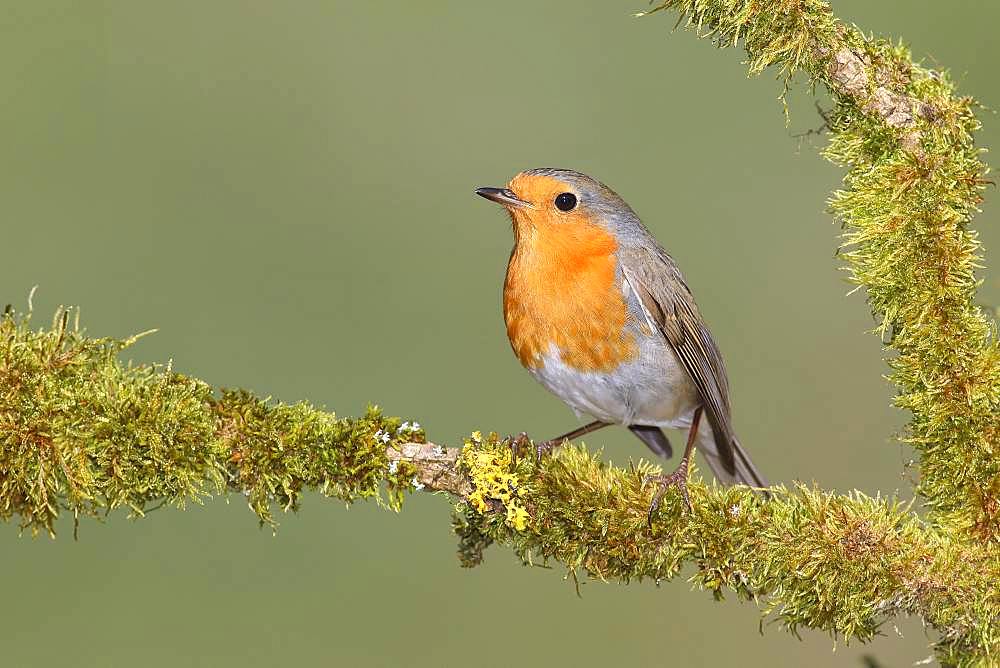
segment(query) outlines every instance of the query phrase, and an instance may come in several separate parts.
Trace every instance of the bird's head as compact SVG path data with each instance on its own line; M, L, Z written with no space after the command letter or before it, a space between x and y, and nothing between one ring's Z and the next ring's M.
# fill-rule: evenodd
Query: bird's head
M518 173L504 188L488 187L478 188L475 193L502 206L510 213L518 240L537 232L575 235L588 228L598 228L613 235L620 240L633 234L639 223L635 213L614 191L595 179L574 170L550 168L537 168Z

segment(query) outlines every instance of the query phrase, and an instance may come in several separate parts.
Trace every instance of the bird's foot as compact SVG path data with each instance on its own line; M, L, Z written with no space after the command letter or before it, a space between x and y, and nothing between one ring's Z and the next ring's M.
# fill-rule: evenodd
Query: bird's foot
M688 491L687 482L689 469L687 460L682 460L679 467L673 473L647 476L643 483L657 482L657 488L647 514L647 524L652 528L653 519L663 497L671 487L675 487L680 493L689 512L693 510Z
M540 462L543 455L547 454L563 443L567 442L566 439L550 439L535 444L536 463Z
M508 435L505 440L508 442L511 453L512 466L516 464L520 454L521 450L530 445L530 439L527 434L528 433L521 431L516 437Z
M532 448L532 443L526 432L522 432L517 436L512 438L508 436L512 457L512 463L516 464L521 452L526 451ZM533 448L535 452L536 463L540 461L543 455L547 454L566 440L552 439L535 443Z

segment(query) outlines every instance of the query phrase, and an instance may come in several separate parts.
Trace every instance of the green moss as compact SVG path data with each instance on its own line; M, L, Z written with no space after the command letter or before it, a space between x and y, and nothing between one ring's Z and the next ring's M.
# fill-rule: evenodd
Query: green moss
M63 509L79 519L124 506L140 517L148 506L165 502L179 507L229 489L243 492L262 523L274 524L273 505L286 511L298 509L303 492L311 489L345 501L373 497L398 510L406 492L414 488L415 467L405 461L390 469L385 447L403 441L422 441L423 431L402 427L399 419L386 417L374 406L360 419L339 418L304 402L291 405L269 402L242 391L223 390L218 396L204 382L173 372L169 366L122 365L118 354L137 340L90 339L60 309L50 330L31 330L29 314L19 315L8 309L0 321L0 518L18 517L24 530L53 533L55 521Z
M819 0L803 0L763 3L752 0L668 0L657 3L651 10L638 14L642 16L673 9L679 13L678 25L685 25L696 30L700 36L712 38L720 46L735 46L742 42L749 57L748 66L751 75L757 74L774 65L787 77L804 67L809 68L815 64L811 54L816 42L829 43L836 37L837 25L827 2Z
M484 515L474 512L470 512L467 504L461 503L453 514L452 529L459 539L458 555L461 566L467 568L478 566L483 562L485 550L494 542L484 524Z
M182 506L187 500L198 499L221 485L222 471L212 441L214 422L205 402L211 390L201 382L175 374L167 367L123 367L116 355L137 340L87 339L69 320L69 311L58 310L50 330L30 331L29 316L18 316L8 308L0 322L0 517L19 516L23 529L52 532L54 521L63 507L77 517L124 505L139 515L150 502L165 500Z
M944 633L941 652L979 656L1000 649L1000 592L995 584L1000 576L1000 558L985 545L971 545L925 525L901 502L861 494L837 495L802 485L790 489L776 488L772 500L765 501L745 487L722 487L693 480L690 487L693 510L689 512L676 492L669 493L650 527L646 516L655 488L645 480L658 469L643 461L626 468L613 467L581 447L565 446L536 464L533 458L518 461L511 471L522 482L521 496L531 520L523 532L510 527L502 504L478 509L472 504L461 504L455 525L460 537L460 553L466 566L481 562L483 548L494 542L510 546L527 563L563 563L573 578L588 576L607 581L660 580L675 578L687 564L694 568L689 581L721 598L728 591L743 599L757 600L765 616L775 619L794 634L802 627L824 630L844 640L873 638L887 619L900 614L917 614ZM501 462L510 444L492 435L467 447L464 457Z

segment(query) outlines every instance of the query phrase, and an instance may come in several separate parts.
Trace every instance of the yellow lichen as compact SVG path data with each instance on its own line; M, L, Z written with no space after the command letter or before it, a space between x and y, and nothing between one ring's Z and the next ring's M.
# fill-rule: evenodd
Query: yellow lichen
M465 441L460 460L460 466L467 471L473 486L473 490L468 497L469 506L482 514L491 510L491 502L500 504L505 511L506 525L518 531L523 531L527 529L530 516L521 502L519 482L513 469L513 456L509 447L499 443L496 434L490 434L485 440L481 432L475 431Z
M507 506L507 512L506 517L507 525L522 533L527 527L529 517L527 511L521 506L517 504L512 504Z

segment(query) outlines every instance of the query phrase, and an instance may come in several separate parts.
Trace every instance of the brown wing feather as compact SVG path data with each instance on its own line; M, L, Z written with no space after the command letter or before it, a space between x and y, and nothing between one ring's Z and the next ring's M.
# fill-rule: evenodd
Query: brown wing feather
M721 354L702 318L691 294L672 259L663 251L655 254L642 250L632 250L625 266L629 267L630 281L643 304L654 320L697 388L705 409L706 416L713 429L722 465L728 473L733 474L736 467L734 455L735 434L732 428L728 381Z

